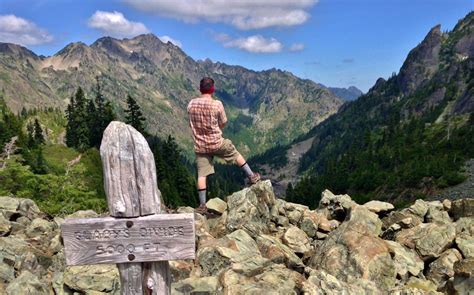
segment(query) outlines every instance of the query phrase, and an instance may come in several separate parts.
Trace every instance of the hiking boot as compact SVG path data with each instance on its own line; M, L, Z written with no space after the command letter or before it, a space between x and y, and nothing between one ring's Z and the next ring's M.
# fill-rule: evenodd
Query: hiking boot
M254 173L253 176L249 176L248 179L248 180L251 185L255 184L261 180L261 175L258 173Z
M197 208L195 208L195 212L201 214L201 215L205 215L208 214L208 209L206 205L204 204L201 205Z

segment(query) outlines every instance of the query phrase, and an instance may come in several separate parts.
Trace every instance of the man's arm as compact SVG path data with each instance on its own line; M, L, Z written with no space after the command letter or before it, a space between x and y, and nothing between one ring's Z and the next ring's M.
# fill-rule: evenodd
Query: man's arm
M227 122L227 119L224 108L221 102L219 100L219 107L218 122L219 128L222 129L224 128Z

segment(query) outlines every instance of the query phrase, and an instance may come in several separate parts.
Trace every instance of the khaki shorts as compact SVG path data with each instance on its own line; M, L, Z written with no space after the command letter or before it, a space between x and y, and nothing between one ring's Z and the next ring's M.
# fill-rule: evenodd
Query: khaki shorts
M203 153L196 153L196 157L197 171L198 177L205 177L215 173L214 168L213 160L214 156L215 156L224 160L229 164L235 163L237 158L240 154L237 150L230 139L224 139L223 143L219 149L211 153L201 154Z

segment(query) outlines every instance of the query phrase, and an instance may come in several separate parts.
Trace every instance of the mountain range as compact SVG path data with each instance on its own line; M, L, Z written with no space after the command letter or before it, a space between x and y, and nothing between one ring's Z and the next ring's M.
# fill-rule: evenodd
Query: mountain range
M230 122L225 135L231 138L244 153L253 155L277 144L285 144L308 131L334 113L343 105L344 100L324 86L309 80L300 79L289 72L275 69L257 72L241 67L208 60L196 61L170 42L164 43L152 33L121 40L108 37L100 38L89 46L81 42L71 43L51 57L39 56L26 48L14 44L0 43L0 89L4 89L7 105L16 113L23 108L66 107L70 98L79 86L93 98L97 76L106 98L111 101L120 117L128 94L132 95L140 105L147 120L149 133L165 136L172 134L186 151L191 151L192 143L187 121L186 107L189 100L198 95L198 83L203 76L212 76L216 82L216 97L224 102Z
M319 192L327 188L367 199L384 199L404 201L418 197L434 197L444 188L461 182L466 178L461 168L466 160L474 157L474 14L472 11L449 32L442 32L439 25L432 28L421 43L411 50L398 73L387 79L380 78L370 90L356 100L345 104L338 112L286 147L281 147L269 154L280 155L272 159L268 156L260 165L272 178L279 179L283 186L297 182L292 201L314 205ZM270 169L282 162L281 155L287 155L287 165L276 169Z

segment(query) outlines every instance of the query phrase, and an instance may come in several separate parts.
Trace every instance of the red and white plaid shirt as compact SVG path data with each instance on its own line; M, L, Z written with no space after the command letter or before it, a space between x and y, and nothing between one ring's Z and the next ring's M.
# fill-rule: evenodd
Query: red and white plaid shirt
M223 141L222 132L220 127L227 122L227 118L225 112L222 102L208 97L199 97L191 100L187 108L191 128L194 142L194 148L196 153L210 153L220 148Z

